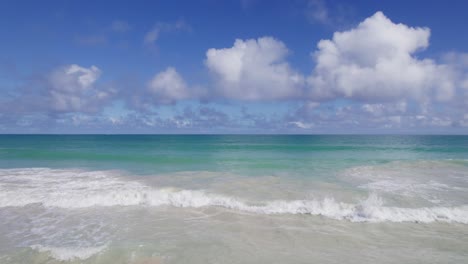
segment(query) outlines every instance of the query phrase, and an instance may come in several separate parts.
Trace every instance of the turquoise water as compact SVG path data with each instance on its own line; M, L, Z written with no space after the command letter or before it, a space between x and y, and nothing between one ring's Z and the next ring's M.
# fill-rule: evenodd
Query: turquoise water
M468 136L338 135L0 135L0 263L280 263L341 263L345 262L376 263L467 263L468 231Z
M397 160L445 160L449 159L468 160L468 136L368 136L364 135L348 136L333 135L329 136L285 135L270 136L256 135L32 135L0 135L0 167L6 168L15 167L39 167L109 169L124 169L139 173L154 173L202 170L237 172L251 174L271 174L282 173L307 175L313 177L315 170L342 168L356 165L385 163Z

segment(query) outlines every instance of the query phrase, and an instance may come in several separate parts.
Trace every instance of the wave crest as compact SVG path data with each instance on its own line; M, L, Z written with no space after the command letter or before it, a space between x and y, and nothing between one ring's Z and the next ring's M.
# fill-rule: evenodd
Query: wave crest
M375 195L370 195L367 199L355 204L335 201L332 197L321 200L283 200L267 201L255 204L238 198L209 193L199 190L155 189L136 181L125 181L113 175L109 172L94 171L60 170L40 168L32 169L18 169L0 170L0 207L14 206L19 207L31 204L40 204L45 207L56 207L68 209L102 206L147 206L152 207L163 206L186 207L198 208L203 207L217 207L256 214L306 214L325 217L338 220L348 220L354 222L417 222L430 223L435 221L468 224L468 206L450 207L433 207L411 208L390 207L384 206L383 200Z
M103 251L106 247L106 245L95 247L50 247L39 245L34 245L30 248L39 252L46 252L50 254L52 258L62 261L85 260Z

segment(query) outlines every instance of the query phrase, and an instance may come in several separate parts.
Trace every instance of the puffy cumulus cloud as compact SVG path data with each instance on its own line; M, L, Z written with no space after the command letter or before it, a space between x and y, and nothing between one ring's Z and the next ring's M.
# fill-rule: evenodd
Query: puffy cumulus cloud
M444 64L436 64L433 60L416 58L413 54L428 47L430 32L428 28L415 28L400 24L395 24L381 12L378 12L366 19L355 28L345 32L335 32L331 40L321 40L318 44L318 49L314 54L317 63L312 75L307 80L310 90L310 97L318 100L331 99L339 97L361 100L375 100L386 101L409 97L419 100L426 100L428 96L435 95L435 99L443 101L453 98L455 88L454 77L450 67Z
M156 102L166 104L170 104L180 100L189 99L192 95L188 88L186 83L176 69L172 67L168 67L167 69L155 75L152 79L148 84L148 89L151 94Z
M209 49L206 54L205 64L213 74L216 81L214 93L220 96L231 99L248 100L267 100L286 99L298 97L301 93L301 86L304 81L303 77L294 71L285 60L288 50L284 43L271 37L264 37L256 40L255 39L243 40L237 39L232 48L218 49Z
M54 111L61 112L87 111L91 110L96 102L106 99L110 96L109 92L95 89L95 82L98 80L102 73L100 69L94 65L88 68L82 67L75 64L59 67L49 75L47 89L48 87L50 106Z

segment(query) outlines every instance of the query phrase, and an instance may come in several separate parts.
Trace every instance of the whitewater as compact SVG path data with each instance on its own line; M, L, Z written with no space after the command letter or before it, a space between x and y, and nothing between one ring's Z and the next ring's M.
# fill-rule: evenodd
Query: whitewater
M374 194L356 204L335 201L333 197L320 200L281 200L248 202L239 198L204 192L203 190L178 190L174 188L155 189L138 182L121 180L117 177L112 176L112 172L98 171L63 170L43 168L33 168L29 169L12 169L0 170L0 207L18 207L37 204L46 207L57 207L67 209L106 206L160 206L167 205L177 207L191 207L195 208L211 206L260 214L307 214L328 217L333 219L360 222L364 221L375 222L385 221L396 222L403 222L407 221L428 223L436 221L461 223L468 224L468 205L453 207L431 207L413 208L385 207L381 198Z

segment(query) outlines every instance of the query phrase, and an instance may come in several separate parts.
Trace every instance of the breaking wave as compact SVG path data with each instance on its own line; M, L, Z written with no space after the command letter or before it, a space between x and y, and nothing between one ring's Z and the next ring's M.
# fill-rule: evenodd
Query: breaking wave
M368 198L357 203L349 203L337 201L332 198L320 200L277 200L252 203L238 198L215 194L199 190L181 190L169 188L161 189L155 189L140 182L124 180L116 176L111 172L99 171L62 170L43 168L30 168L26 169L0 169L0 207L20 207L33 204L38 204L45 207L55 207L68 209L110 206L145 206L149 207L166 206L199 208L204 207L216 207L256 214L306 214L325 217L338 220L346 220L354 222L420 222L424 223L443 222L468 224L468 205L453 207L435 207L405 208L384 206L383 200L379 197L371 194Z
M46 252L50 254L52 258L62 261L70 261L79 259L84 260L89 258L103 251L107 246L91 247L84 247L86 248L78 247L50 247L39 245L34 245L30 248L39 252Z

